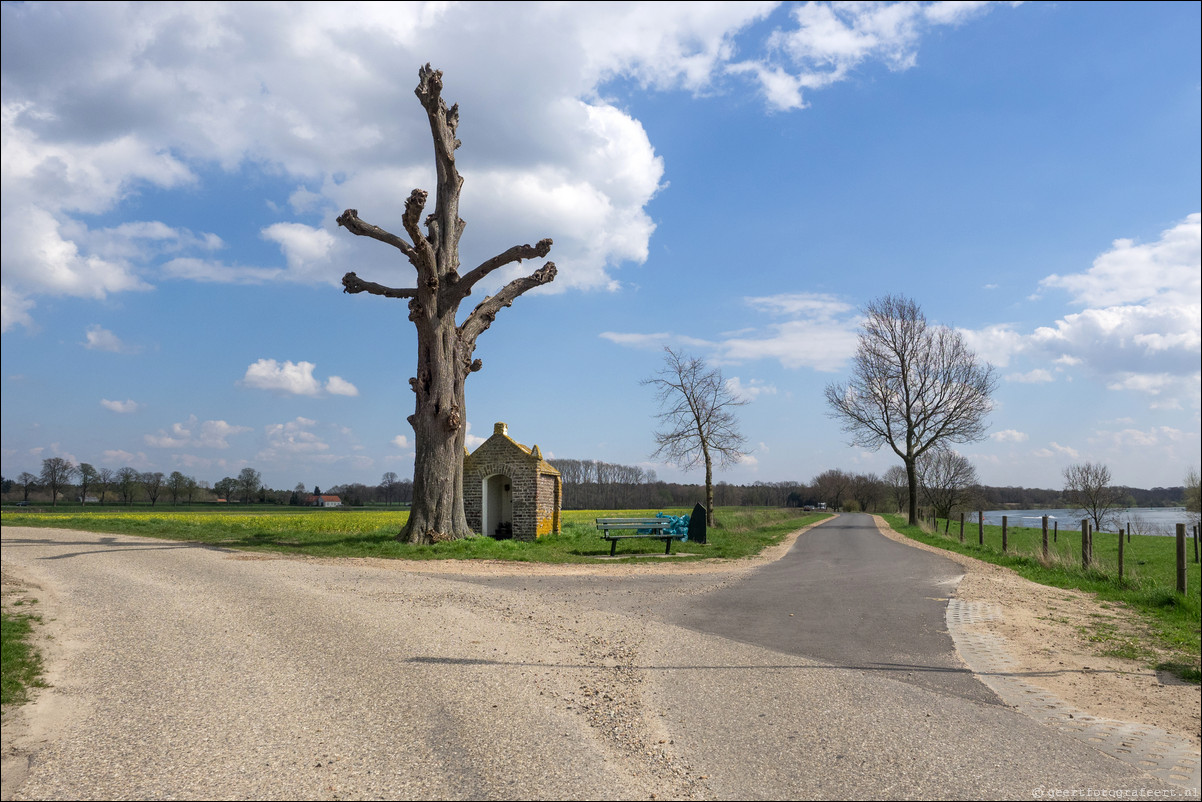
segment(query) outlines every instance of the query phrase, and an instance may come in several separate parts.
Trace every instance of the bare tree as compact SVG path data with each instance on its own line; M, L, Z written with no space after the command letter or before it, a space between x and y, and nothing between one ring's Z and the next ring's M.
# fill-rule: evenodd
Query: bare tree
M99 499L101 504L103 504L108 492L112 486L116 479L116 473L113 469L107 468L100 468L97 472L96 483L100 494Z
M1108 467L1100 463L1087 462L1082 464L1072 465L1064 469L1064 495L1067 505L1083 517L1092 520L1094 531L1106 531L1106 526L1116 526L1119 519L1119 509L1124 495L1122 489L1111 485L1111 475Z
M27 471L21 473L17 478L17 483L21 485L23 496L23 502L28 503L30 490L35 487L38 477Z
M854 482L854 477L850 474L839 469L829 469L812 478L811 485L816 496L833 511L838 510L842 507L844 497L850 495Z
M252 468L248 467L242 469L235 482L236 491L240 493L243 503L250 503L254 501L254 496L259 492L262 487L262 481L260 473Z
M140 473L131 467L127 466L117 470L114 480L119 494L123 502L127 504L132 504L135 497L140 477Z
M393 498L396 493L399 483L399 479L396 473L390 471L383 474L380 487L384 494L387 506L391 506Z
M466 224L457 214L463 180L455 166L455 152L461 143L456 137L459 114L457 104L448 109L442 98L442 73L427 65L420 69L416 94L427 113L433 139L438 180L435 211L424 219L425 234L419 225L428 193L415 188L406 202L402 222L409 240L362 221L355 209L347 209L336 222L355 235L373 238L396 248L417 270L414 288L392 288L359 279L353 271L343 277L344 292L408 299L409 318L417 328L418 350L417 375L409 381L416 398L414 414L408 418L415 431L415 461L412 509L398 540L418 544L462 538L472 534L465 517L462 486L466 412L464 387L467 375L482 368L481 360L473 358L477 338L490 326L499 311L531 288L551 282L557 273L554 263L548 262L529 276L514 279L478 305L460 325L457 320L459 306L476 284L500 268L522 260L546 257L553 242L545 238L536 245L516 245L460 276L459 241Z
M889 492L889 496L894 505L895 511L899 512L906 506L908 497L908 479L906 469L901 466L893 465L883 474L883 481Z
M875 511L878 502L883 493L884 487L881 478L874 473L854 475L851 490L852 496L858 504L861 511L866 512Z
M933 509L937 518L950 519L952 511L966 507L974 495L979 481L974 467L966 457L941 444L920 456L918 463L918 474L923 497Z
M656 388L661 411L658 416L663 428L655 433L657 448L652 458L663 457L687 471L703 463L705 470L707 523L712 526L714 505L713 464L715 457L723 468L736 463L749 452L745 449L746 439L739 431L735 408L747 404L727 387L720 370L708 367L702 359L688 356L666 347L665 365L656 376L641 382Z
M90 463L81 463L78 470L78 475L79 479L78 483L81 503L86 505L87 501L89 488L95 485L99 479L99 473Z
M56 505L59 494L68 487L78 470L74 464L63 458L56 457L43 460L40 478L42 485L49 489L52 495L52 506Z
M146 495L152 507L156 505L157 499L161 493L165 479L163 472L143 472L139 477L139 481L142 485Z
M945 327L931 327L915 301L899 296L887 296L868 304L849 383L827 385L825 392L831 416L841 421L844 430L852 435L852 444L877 449L886 444L903 460L909 489L908 522L917 525L917 459L938 444L974 442L983 438L996 380L991 364L979 362L959 333Z
M189 478L178 471L173 471L167 479L167 488L168 492L171 497L173 505L177 505L180 497L186 494Z

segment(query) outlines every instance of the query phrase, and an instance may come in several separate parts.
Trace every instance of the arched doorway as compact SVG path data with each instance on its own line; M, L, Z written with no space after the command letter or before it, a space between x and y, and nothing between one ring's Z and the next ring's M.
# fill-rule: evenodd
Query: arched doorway
M482 495L482 512L483 534L504 539L512 537L512 481L507 475L498 473L490 476L483 480Z

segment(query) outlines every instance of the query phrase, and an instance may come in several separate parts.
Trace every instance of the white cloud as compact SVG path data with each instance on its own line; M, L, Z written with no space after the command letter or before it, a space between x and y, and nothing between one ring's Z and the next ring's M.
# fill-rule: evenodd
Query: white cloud
M103 328L99 324L88 327L85 337L84 345L86 349L105 351L115 353L122 353L131 349L112 332Z
M137 411L141 408L140 404L132 400L120 401L102 399L100 402L102 406L116 413L123 414L129 414Z
M117 468L122 467L145 468L152 464L144 452L132 453L124 450L116 449L114 450L107 450L102 453L102 464Z
M749 380L745 385L739 377L735 376L727 379L725 383L728 390L738 399L749 401L753 401L761 395L774 395L778 392L775 386L756 379Z
M1047 448L1041 448L1032 452L1034 456L1042 458L1065 457L1072 459L1079 459L1082 455L1075 449L1052 441Z
M327 394L347 396L358 396L358 390L354 385L338 376L331 376L324 384L312 374L317 365L306 361L295 363L288 361L281 363L273 359L261 359L249 366L241 382L243 386L295 395L318 396Z
M268 425L265 429L267 447L257 455L258 459L275 461L289 457L323 455L330 450L330 446L311 431L318 421L302 417L284 423Z
M916 65L918 45L922 37L932 26L960 24L990 4L983 3L919 4L915 3L810 3L797 4L792 11L794 28L776 30L772 35L768 55L733 65L735 71L755 74L769 103L780 109L802 108L807 105L802 94L802 89L818 89L846 79L866 62L880 62L893 71L908 70Z
M1074 303L1095 308L1110 307L1156 300L1176 305L1197 305L1202 289L1202 213L1192 213L1185 220L1162 232L1159 241L1138 245L1129 239L1116 239L1109 250L1098 256L1089 270L1083 273L1047 276L1041 283L1041 287L1063 288L1072 295Z
M1017 373L1007 374L1004 378L1008 381L1023 383L1044 383L1054 381L1054 378L1050 372L1044 369L1035 369L1025 373Z
M332 395L337 395L354 397L359 395L359 391L354 385L338 376L330 376L325 383L325 388L326 392Z
M488 439L471 434L472 425L469 421L466 426L465 439L465 447L470 450L474 450L484 443Z
M403 449L411 448L409 442L405 435L398 435L390 441L398 448Z
M1011 429L992 433L989 438L995 441L1005 443L1007 442L1016 443L1028 441L1029 437L1026 433Z
M837 370L854 354L858 343L858 315L852 306L829 295L798 293L767 297L746 297L743 302L758 313L791 319L725 333L711 341L664 332L651 334L604 332L600 336L616 344L643 349L677 345L707 352L709 357L720 363L737 363L764 358L773 359L790 368L808 367L823 371Z
M196 447L222 449L230 448L228 437L251 431L250 427L241 426L230 424L223 420L212 420L200 422L196 416L190 416L186 422L172 424L169 431L160 429L158 433L144 436L147 445L158 448L175 448Z
M379 243L358 240L332 226L284 220L260 232L281 247L282 265L233 266L212 256L235 231L198 234L146 220L90 232L81 216L111 212L146 188L172 190L199 185L208 170L264 172L296 182L286 207L304 216L353 206L378 225L397 220L410 187L434 188L426 118L412 96L417 66L428 61L445 70L447 101L462 103L463 218L471 224L461 250L469 267L513 245L552 236L561 273L544 291L618 287L622 263L645 261L654 224L645 209L661 185L664 167L640 121L604 97L605 83L623 77L655 91L719 92L749 81L763 87L771 108L800 108L803 91L841 80L867 61L908 69L924 32L974 14L976 4L928 7L911 4L802 5L770 39L748 39L748 27L774 11L777 3L370 4L350 15L320 4L91 4L61 14L55 6L4 4L3 30L22 32L5 38L3 327L30 326L39 295L93 297L148 288L151 275L210 282L337 281L343 265L352 264L368 279L397 256ZM541 43L536 47L512 47L514 41Z

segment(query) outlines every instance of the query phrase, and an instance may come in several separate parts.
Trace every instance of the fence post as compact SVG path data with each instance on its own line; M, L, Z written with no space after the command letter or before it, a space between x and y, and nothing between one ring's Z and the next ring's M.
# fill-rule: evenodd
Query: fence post
M963 511L960 513L959 540L962 544L964 541L964 529L965 515ZM1195 554L1197 558L1197 527L1195 527Z
M1090 565L1089 540L1089 524L1087 519L1082 519L1081 524L1081 551L1082 565L1083 569L1088 569Z
M1176 526L1176 556L1177 578L1177 592L1184 594L1186 591L1186 575L1185 524L1179 522Z
M1124 531L1120 528L1118 540L1118 578L1121 586L1124 570Z
M1008 516L1003 515L1002 518L1002 549L1003 553L1006 553L1008 549Z
M1053 542L1058 544L1058 520L1054 521Z
M1199 526L1195 525L1193 528L1193 537L1194 549L1195 563L1199 563Z
M978 510L978 525L979 545L984 546L983 529L983 511Z
M1043 559L1047 561L1049 554L1048 527L1048 516L1044 515L1042 518L1042 551Z

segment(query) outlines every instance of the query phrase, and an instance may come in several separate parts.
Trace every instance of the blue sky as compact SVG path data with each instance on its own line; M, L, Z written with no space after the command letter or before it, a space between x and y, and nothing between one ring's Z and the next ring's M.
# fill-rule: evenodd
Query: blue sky
M986 484L1059 487L1064 466L1088 460L1108 463L1117 482L1142 487L1177 485L1199 460L1202 89L1199 3L851 4L734 3L362 4L350 15L334 4L3 4L2 472L10 478L55 455L106 467L183 472L211 482L254 466L272 487L378 481L385 471L411 476L414 334L403 301L340 293L342 273L403 287L413 270L388 247L353 237L333 222L345 207L394 232L411 188L435 188L428 125L412 91L423 62L444 70L447 100L460 103L465 268L516 244L552 237L559 278L503 311L477 344L485 369L469 378L467 419L476 442L504 420L515 438L555 456L645 465L666 479L701 478L650 462L656 407L647 379L661 366L664 345L708 358L750 403L740 411L752 455L718 477L731 482L807 480L827 468L883 472L897 457L853 448L823 405L823 387L846 379L862 305L888 292L913 296L932 321L957 328L1000 375L988 440L960 447Z

